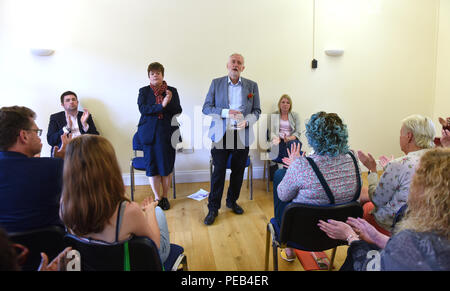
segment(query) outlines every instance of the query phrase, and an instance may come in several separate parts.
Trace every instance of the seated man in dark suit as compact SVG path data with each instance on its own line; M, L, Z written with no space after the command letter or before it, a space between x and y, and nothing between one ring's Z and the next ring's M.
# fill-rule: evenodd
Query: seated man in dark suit
M30 108L14 106L0 108L0 227L4 228L8 233L26 231L53 225L63 225L59 218L59 205L62 186L63 166L63 159L65 151L65 146L69 140L66 134L62 138L62 148L55 146L55 158L40 158L34 157L41 152L42 145L40 137L42 130L38 128L34 120L36 115Z
M60 136L64 133L69 134L74 137L84 134L94 134L98 135L99 133L96 128L91 115L87 109L84 109L84 112L78 110L78 99L76 94L71 91L66 91L60 96L61 105L65 110L51 115L47 133L47 140L50 146L52 146L52 154L54 146L61 146L61 140Z

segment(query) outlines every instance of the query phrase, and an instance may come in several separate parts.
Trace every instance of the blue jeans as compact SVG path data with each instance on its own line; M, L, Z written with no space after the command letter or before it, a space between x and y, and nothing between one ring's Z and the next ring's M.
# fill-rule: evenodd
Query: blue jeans
M283 168L284 169L279 169L275 172L273 181L273 185L274 207L274 217L278 223L279 226L281 226L282 217L286 206L291 203L291 201L287 201L287 202L282 201L278 198L277 189L278 186L284 177L286 173L287 170Z
M166 218L163 210L158 206L155 209L155 213L158 224L160 231L160 245L159 252L160 258L163 264L168 257L170 252L170 243L168 226Z

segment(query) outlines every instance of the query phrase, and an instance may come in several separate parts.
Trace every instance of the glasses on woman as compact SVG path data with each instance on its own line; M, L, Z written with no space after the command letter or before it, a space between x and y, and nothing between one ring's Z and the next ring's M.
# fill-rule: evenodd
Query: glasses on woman
M35 131L39 137L42 135L43 130L41 129L25 129L23 130L31 131Z

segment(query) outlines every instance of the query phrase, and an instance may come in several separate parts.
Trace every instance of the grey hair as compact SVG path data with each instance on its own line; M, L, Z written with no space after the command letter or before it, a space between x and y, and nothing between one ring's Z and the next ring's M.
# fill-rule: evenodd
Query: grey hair
M434 140L436 133L435 127L433 122L430 118L415 114L416 115L411 115L402 120L402 125L407 131L412 133L414 137L415 142L417 146L424 149L433 148L434 146Z

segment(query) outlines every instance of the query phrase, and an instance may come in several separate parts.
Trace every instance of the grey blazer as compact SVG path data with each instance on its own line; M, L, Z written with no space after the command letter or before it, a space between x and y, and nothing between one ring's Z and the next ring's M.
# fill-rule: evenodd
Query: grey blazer
M300 128L300 120L299 115L295 112L289 112L288 114L288 118L290 125L291 126L293 130L292 135L297 137L298 140L300 140L301 133ZM275 137L279 135L280 119L280 115L279 111L274 111L271 116L270 129L271 127L270 138L272 140L274 136Z
M209 130L208 135L214 143L222 139L226 131L229 120L228 118L222 118L222 109L229 109L228 86L228 76L213 79L208 92L202 110L203 114L210 116L212 120ZM244 146L248 146L253 142L254 138L252 127L257 121L261 112L259 92L257 83L248 79L241 77L242 83L242 102L245 106L243 111L244 119L248 121L249 125L243 130L237 131Z

